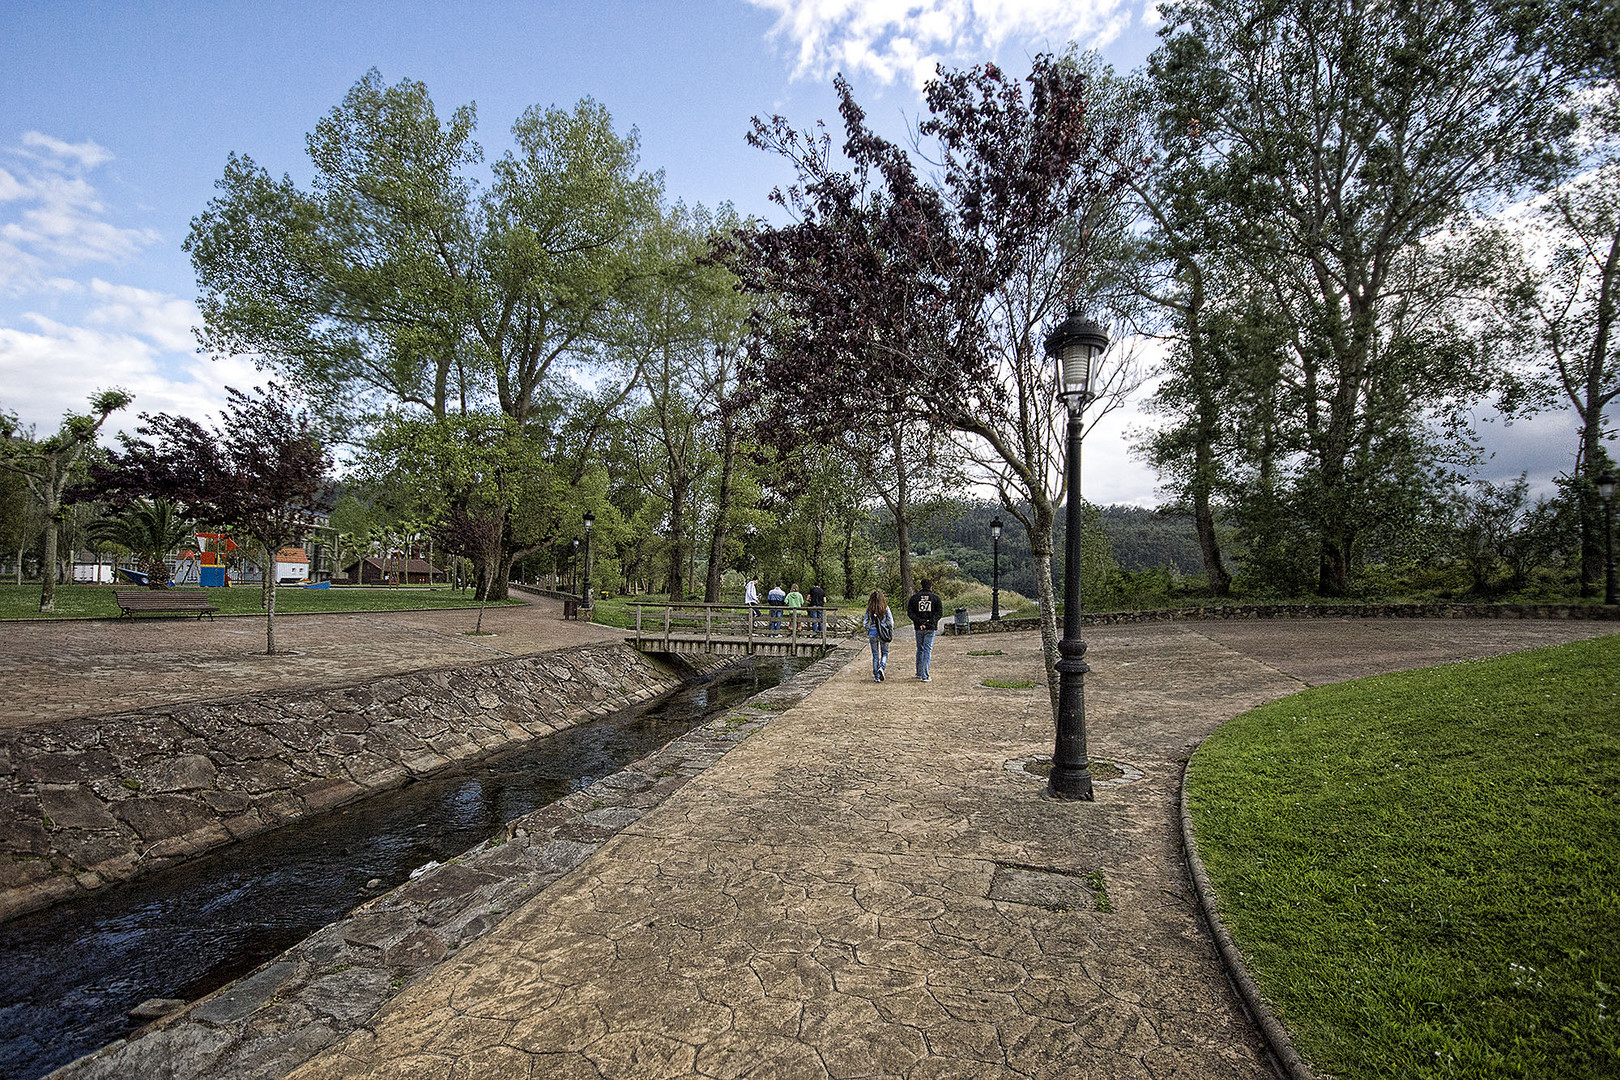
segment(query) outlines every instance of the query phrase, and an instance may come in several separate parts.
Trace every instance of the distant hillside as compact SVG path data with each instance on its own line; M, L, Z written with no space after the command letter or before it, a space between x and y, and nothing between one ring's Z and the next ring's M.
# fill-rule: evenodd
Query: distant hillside
M1183 574L1197 574L1203 571L1202 558L1192 518L1188 515L1166 513L1132 506L1110 506L1102 509L1103 527L1112 544L1116 562L1122 570L1139 570L1168 566Z
M948 521L915 532L917 549L956 563L963 575L990 584L992 566L989 521L999 515L1006 521L1000 548L1001 586L1029 596L1035 596L1034 570L1025 534L1014 518L988 503L969 503ZM1101 509L1103 526L1119 568L1132 571L1168 566L1185 575L1202 573L1202 561L1192 520L1188 515L1171 514L1132 506L1109 506ZM1063 516L1061 509L1054 539L1054 572L1060 572L1064 547Z

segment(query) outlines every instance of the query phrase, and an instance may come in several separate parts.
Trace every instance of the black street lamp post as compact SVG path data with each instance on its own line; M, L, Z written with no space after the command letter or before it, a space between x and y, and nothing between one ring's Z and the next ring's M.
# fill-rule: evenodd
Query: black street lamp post
M1002 520L997 515L990 524L993 543L993 571L992 610L991 617L992 621L999 621L999 540L1003 526Z
M1604 508L1605 554L1605 605L1620 605L1620 591L1617 587L1616 567L1613 546L1613 526L1612 501L1615 489L1615 478L1611 470L1606 469L1597 479L1597 489Z
M1060 660L1054 665L1059 675L1059 701L1053 761L1047 792L1052 799L1093 801L1094 793L1086 746L1084 707L1085 644L1081 636L1081 600L1080 577L1081 547L1081 412L1090 398L1091 367L1094 359L1108 347L1108 337L1099 324L1082 316L1078 309L1071 309L1068 317L1045 338L1045 352L1057 362L1058 390L1068 409L1066 459L1066 486L1067 490L1063 636L1059 644Z
M594 524L594 514L587 510L582 518L585 532L585 560L582 597L584 607L588 609L592 607L591 588L591 571L592 567L590 545L592 528Z

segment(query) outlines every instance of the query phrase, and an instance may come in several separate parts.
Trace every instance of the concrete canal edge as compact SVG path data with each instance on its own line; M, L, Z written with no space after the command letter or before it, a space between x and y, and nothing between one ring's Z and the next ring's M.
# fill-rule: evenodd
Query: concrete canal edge
M0 729L0 921L183 861L237 840L524 743L673 689L693 674L726 664L719 658L653 659L620 643L581 646L469 666L427 670L339 686L239 696L53 723Z
M557 802L508 823L504 833L362 905L248 975L106 1047L50 1073L49 1080L121 1080L133 1076L161 1076L174 1080L246 1077L268 1080L284 1075L367 1022L413 980L430 977L435 967L498 926L504 917L583 862L616 833L636 821L713 764L732 748L800 701L866 649L864 640L844 642L790 681L756 695L627 768Z

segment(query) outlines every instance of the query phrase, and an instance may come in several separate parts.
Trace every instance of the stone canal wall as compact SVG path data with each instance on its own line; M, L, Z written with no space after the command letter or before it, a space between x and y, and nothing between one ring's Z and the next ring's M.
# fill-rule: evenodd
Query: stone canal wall
M218 846L523 743L676 688L694 669L642 655L622 644L584 646L472 666L392 676L351 685L184 704L40 726L0 729L0 920L181 861ZM700 658L705 669L721 662Z
M630 766L556 802L507 823L504 835L480 844L445 864L426 867L404 884L365 903L241 979L190 1003L160 999L145 1004L162 1017L135 1033L51 1073L52 1080L127 1080L131 1077L163 1077L169 1080L281 1077L373 1019L378 1010L417 978L432 979L434 969L496 928L511 914L721 759L732 748L801 701L848 662L865 654L865 643L846 642L789 681L755 695ZM505 1076L493 1063L475 1075Z

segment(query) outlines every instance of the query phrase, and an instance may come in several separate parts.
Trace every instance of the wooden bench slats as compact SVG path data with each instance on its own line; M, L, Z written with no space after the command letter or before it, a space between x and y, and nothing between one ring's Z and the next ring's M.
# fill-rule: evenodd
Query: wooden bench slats
M211 617L220 609L211 603L208 594L201 590L133 590L117 589L115 593L115 600L121 611L120 617L133 617L137 614L195 614L199 619L204 615Z

